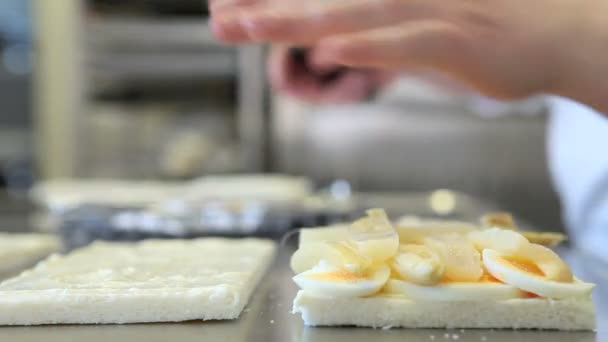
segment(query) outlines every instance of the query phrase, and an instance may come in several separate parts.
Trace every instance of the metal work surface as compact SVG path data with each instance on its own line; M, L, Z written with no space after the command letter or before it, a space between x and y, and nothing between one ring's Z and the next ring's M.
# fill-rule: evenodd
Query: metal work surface
M389 330L345 327L327 328L316 328L304 327L299 316L291 314L291 304L297 289L291 280L292 274L289 268L289 258L295 247L295 237L287 244L280 247L276 261L254 294L249 304L238 320L227 321L118 325L74 325L0 328L0 341L23 342L34 342L85 341L89 342L128 341L152 342L156 341L237 342L284 342L335 342L342 341L355 342L372 341L377 342L460 341L486 341L490 342L525 341L541 342L548 341L576 342L583 341L608 341L608 280L607 267L593 261L583 259L574 252L565 250L566 258L574 267L576 272L585 279L599 283L595 295L595 301L598 312L598 332L523 331L475 329L454 329L450 330L436 329L393 329ZM582 274L583 269L595 271Z

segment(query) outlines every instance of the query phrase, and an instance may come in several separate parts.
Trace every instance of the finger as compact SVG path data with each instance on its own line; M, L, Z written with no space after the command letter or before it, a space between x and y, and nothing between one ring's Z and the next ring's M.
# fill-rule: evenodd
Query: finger
M248 35L241 25L240 25L235 21L229 18L224 18L220 16L212 18L210 22L210 27L215 37L219 40L229 43L233 43L246 42L250 40Z
M290 72L291 71L290 64L289 48L284 46L274 46L271 50L269 56L267 69L269 81L274 88L279 90L284 88L287 86L288 80L291 77Z
M309 58L308 62L311 69L317 72L322 74L324 73L328 73L340 66L341 65L334 61L325 59L320 59L315 56L320 53L318 48L314 48L310 49Z
M397 79L400 73L395 71L375 70L371 71L372 72L372 76L375 84L378 89L382 88Z
M337 104L342 103L350 103L362 101L368 98L370 94L374 92L376 85L370 73L363 71L350 71L330 86L325 87L323 95L320 99L320 102L325 103L333 103Z
M221 11L225 11L242 7L249 6L261 3L263 0L209 0L209 10L213 13L217 13Z
M237 19L252 40L263 41L299 43L310 43L326 36L349 32L367 30L410 20L425 18L438 18L446 11L449 6L445 1L431 0L351 0L347 1L302 1L298 4L275 4L256 6L247 11L243 11Z
M444 22L434 21L417 21L365 32L335 36L320 41L318 45L318 53L314 55L315 63L327 63L331 62L358 67L369 67L395 69L400 69L404 67L447 69L459 69L470 63L472 58L472 43L468 37L467 33L455 26Z
M268 2L268 0L211 0L209 7L212 15L210 25L213 32L217 39L230 43L237 43L250 41L248 35L241 25L238 23L237 18L238 14L252 6L258 6Z
M281 92L299 99L317 103L342 103L359 101L366 98L375 84L373 77L369 76L362 72L352 71L346 72L339 78L333 82L329 83L322 82L322 77L299 65L293 62L288 48L284 47L274 47L270 54L268 70L270 82L274 89Z
M316 102L323 94L320 84L314 74L303 65L294 60L289 48L281 46L272 48L268 62L268 76L271 84L274 89L291 95L298 98Z

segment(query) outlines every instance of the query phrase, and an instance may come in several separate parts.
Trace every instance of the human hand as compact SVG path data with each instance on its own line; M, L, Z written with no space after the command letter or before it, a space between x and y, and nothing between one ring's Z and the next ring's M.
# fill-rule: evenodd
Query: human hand
M346 103L362 101L368 99L393 78L394 73L385 71L360 69L345 67L333 64L318 64L313 63L314 55L319 51L315 49L303 50L278 46L272 49L268 63L269 79L271 84L275 89L293 97L303 100L316 103Z
M240 42L271 42L298 45L314 45L319 52L315 54L315 63L333 63L347 66L398 70L405 68L438 70L470 85L484 94L499 98L510 99L519 98L539 93L553 93L574 98L608 112L608 84L604 81L608 75L608 45L608 25L604 15L608 12L608 2L601 0L495 0L480 1L460 0L359 0L337 1L311 0L298 2L282 0L213 0L212 5L213 24L216 34L224 40Z

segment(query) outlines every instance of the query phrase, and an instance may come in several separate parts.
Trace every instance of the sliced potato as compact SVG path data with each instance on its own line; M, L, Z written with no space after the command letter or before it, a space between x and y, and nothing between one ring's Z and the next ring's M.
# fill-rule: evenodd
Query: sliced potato
M516 223L513 217L510 213L504 212L497 212L493 213L489 213L482 216L480 220L483 227L489 228L494 227L506 229L517 230L518 228Z
M541 245L550 247L559 245L561 243L567 240L567 236L561 233L553 232L541 232L521 231L520 233L525 237L532 243L535 243Z
M424 244L440 256L445 267L445 278L451 281L457 281L474 282L479 280L483 276L483 271L480 252L476 249L472 242L468 240L463 236L458 234L449 234L440 236L428 237L424 239Z
M416 284L425 285L432 285L436 284L442 280L445 273L445 267L439 255L427 246L422 245L406 244L399 247L399 252L394 258L389 261L389 265L394 272L399 275L400 279L406 280Z
M425 237L449 234L464 234L481 229L477 226L468 222L441 220L421 220L417 221L409 220L400 220L396 228L400 238L400 243L422 243L422 241Z
M301 229L299 233L299 247L302 247L308 244L326 241L344 241L348 239L348 224L341 224L339 225L335 225L323 227L305 228Z
M384 210L380 209L371 209L367 211L368 216L352 223L348 230L348 240L356 249L360 253L371 260L375 264L383 263L396 255L399 248L399 236L396 231Z

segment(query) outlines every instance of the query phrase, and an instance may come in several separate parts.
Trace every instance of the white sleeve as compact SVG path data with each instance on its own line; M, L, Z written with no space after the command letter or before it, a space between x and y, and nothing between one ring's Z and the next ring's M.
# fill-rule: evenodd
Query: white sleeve
M608 203L608 117L601 115L590 108L567 99L554 97L550 99L551 109L551 118L547 138L549 164L554 183L561 198L564 218L572 239L576 246L608 262Z

